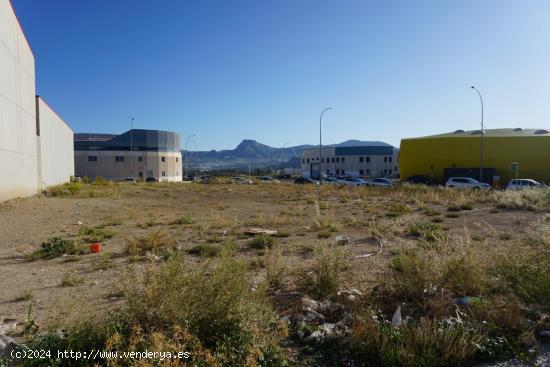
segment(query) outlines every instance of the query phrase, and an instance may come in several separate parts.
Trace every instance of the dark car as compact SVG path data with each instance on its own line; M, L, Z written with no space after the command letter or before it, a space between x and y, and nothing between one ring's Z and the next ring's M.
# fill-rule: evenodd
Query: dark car
M318 182L313 180L309 178L301 177L297 178L294 181L295 184L318 184Z
M154 177L147 177L145 181L146 182L150 183L154 183L158 182L158 179Z
M430 185L434 182L427 176L423 175L414 175L409 177L408 176L407 182L414 184L421 184Z
M276 178L281 180L282 179L290 179L291 177L291 175L289 174L280 174L276 176Z

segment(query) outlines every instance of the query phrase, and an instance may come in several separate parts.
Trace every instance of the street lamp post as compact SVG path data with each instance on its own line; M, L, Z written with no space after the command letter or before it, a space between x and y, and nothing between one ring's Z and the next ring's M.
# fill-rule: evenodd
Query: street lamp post
M321 186L323 183L322 164L321 165L322 153L322 119L323 115L327 110L331 110L332 108L333 107L329 107L324 109L321 113L319 121L319 134L320 138L319 151L319 166L320 182Z
M484 123L484 108L483 99L481 94L478 89L474 86L471 86L472 89L476 91L479 96L481 104L481 124L480 145L480 166L479 181L483 183L483 172L484 154L483 149Z
M134 177L133 166L134 166L133 151L133 127L134 117L132 117L131 120L130 139L130 153L131 171L131 177Z
M191 135L186 138L185 147L185 176L187 180L189 178L188 173L188 143L189 139L197 135Z

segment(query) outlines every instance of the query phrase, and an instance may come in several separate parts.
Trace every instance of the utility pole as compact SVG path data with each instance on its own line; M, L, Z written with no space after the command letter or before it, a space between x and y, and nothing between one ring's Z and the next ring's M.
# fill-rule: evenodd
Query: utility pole
M131 120L130 139L130 153L131 171L131 177L134 177L133 166L134 166L133 151L133 127L134 117L132 117Z
M319 148L319 166L320 182L321 186L323 183L322 164L321 165L322 153L322 119L323 115L327 110L331 110L332 108L333 107L329 107L324 109L321 113L319 121L319 135L320 139Z
M475 90L479 96L481 103L481 124L480 145L480 168L479 181L483 183L483 172L484 154L483 150L484 148L483 144L484 130L484 108L483 99L481 93L477 90L475 86L471 86L471 88Z

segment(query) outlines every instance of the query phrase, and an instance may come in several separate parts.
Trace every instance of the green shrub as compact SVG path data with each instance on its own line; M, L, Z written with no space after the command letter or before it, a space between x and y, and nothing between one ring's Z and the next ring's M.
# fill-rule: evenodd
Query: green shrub
M252 239L248 244L250 248L257 249L261 249L272 248L275 242L274 238L272 236L264 235L259 235Z
M93 185L100 186L105 186L110 184L111 182L107 180L103 177L98 175L92 183Z
M498 275L503 279L516 295L526 302L544 305L550 305L550 256L547 252L541 254L535 253L522 256L517 256L506 258L500 262L496 270ZM550 307L546 306L548 310Z
M184 216L180 217L171 222L171 224L176 225L186 225L193 224L194 222L193 218L189 216Z
M317 237L323 239L327 239L331 237L332 233L328 231L324 230L321 231L317 233Z
M473 210L474 207L473 206L471 203L465 203L460 205L460 210Z
M314 262L312 267L305 270L303 275L299 282L298 286L307 294L318 299L323 299L333 297L341 287L349 268L345 261L344 252L340 249L327 246L317 246L313 252L313 258Z
M144 235L136 238L127 238L127 252L135 256L141 256L145 255L149 252L157 254L171 250L174 245L174 239L170 236L161 228L159 229L152 229Z
M199 255L205 257L215 257L220 255L222 248L218 245L216 245L208 243L202 243L204 244L199 244L194 246L188 250L186 251L190 254L192 254Z
M61 282L61 287L69 287L79 285L83 283L84 282L84 278L72 272L69 272L65 274L64 275Z
M102 242L107 239L109 239L113 237L115 233L113 230L107 228L103 228L103 226L99 226L97 227L83 227L79 230L79 234L84 242L91 242L93 243L98 242Z
M249 281L244 263L223 257L219 262L190 266L181 257L175 257L158 267L151 267L146 270L143 281L137 281L135 277L129 276L125 291L127 301L121 309L104 316L87 314L68 325L54 325L49 331L34 337L28 345L34 349L86 351L94 350L111 351L185 351L190 353L192 359L187 362L200 366L281 366L286 365L279 343L283 334L277 323L276 315L272 309L263 290L253 287ZM88 361L83 363L106 365L114 361L100 360ZM132 361L124 360L114 364L129 365ZM163 364L159 361L151 361L152 365ZM64 329L64 334L57 333L56 329Z
M439 210L435 208L427 207L429 208L424 209L424 214L428 216L437 216L441 214L440 210Z
M421 223L417 223L410 226L408 230L409 234L419 238L421 240L430 243L435 243L440 242L446 240L446 235L442 232L440 228L437 224L428 222Z
M457 205L450 205L447 209L448 212L457 212L461 211L461 207Z
M392 328L390 323L383 321L376 321L367 316L358 320L354 327L352 333L350 349L352 357L358 365L388 367L458 366L465 365L471 365L479 351L478 347L486 342L486 337L479 333L461 325L450 326L443 323L424 319L417 323L405 324L398 328Z
M56 257L59 257L65 254L73 254L79 251L75 241L61 238L62 237L51 237L46 241L41 244L41 248L32 253L30 257L32 259L52 259Z
M454 258L451 258L443 263L442 273L441 275L442 279L439 281L444 287L453 291L456 296L477 296L482 294L485 288L487 280L487 276L485 270L481 264L477 262L471 254L468 254Z

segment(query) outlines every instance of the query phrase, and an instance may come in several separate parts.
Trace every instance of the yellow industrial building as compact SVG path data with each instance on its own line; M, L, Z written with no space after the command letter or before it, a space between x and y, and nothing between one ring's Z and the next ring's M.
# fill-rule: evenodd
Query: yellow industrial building
M451 133L423 137L403 139L400 146L399 162L402 181L421 176L431 179L434 183L444 183L449 177L458 176L471 177L479 180L480 170L481 130L468 131L458 130ZM507 184L509 180L517 177L534 179L540 182L550 183L550 131L543 129L499 129L485 130L483 134L483 181L492 184L497 187Z

